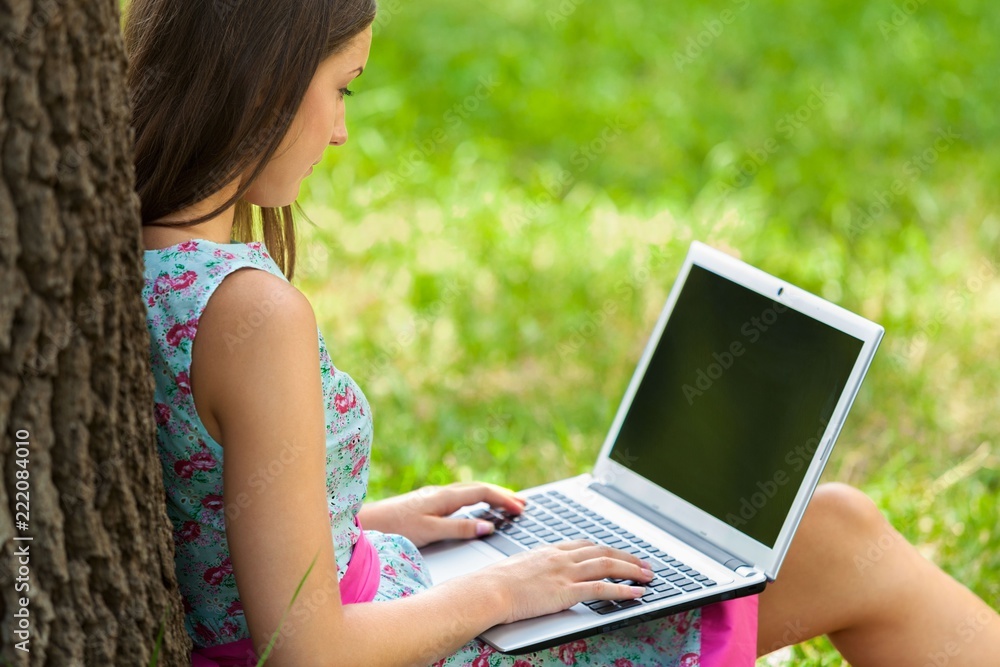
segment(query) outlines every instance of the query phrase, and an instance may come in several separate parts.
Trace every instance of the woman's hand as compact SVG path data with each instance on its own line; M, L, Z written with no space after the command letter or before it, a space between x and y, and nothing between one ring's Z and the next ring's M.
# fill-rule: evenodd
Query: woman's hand
M507 623L561 611L583 601L599 599L617 600L638 598L645 592L645 588L624 583L619 584L603 581L606 577L629 580L642 584L650 581L654 576L648 564L636 557L620 550L585 540L575 540L535 549L509 557L471 575L502 592L503 606Z
M408 538L418 547L446 539L471 539L491 533L495 527L488 521L447 517L463 506L483 502L512 514L520 514L527 502L509 490L489 483L475 482L471 483L456 483L441 487L426 487L398 496L364 505L358 517L364 526L383 532L399 534Z

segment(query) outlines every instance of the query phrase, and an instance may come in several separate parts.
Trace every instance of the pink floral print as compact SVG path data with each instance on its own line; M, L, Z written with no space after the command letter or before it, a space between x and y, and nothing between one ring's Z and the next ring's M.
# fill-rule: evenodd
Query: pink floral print
M179 347L184 340L194 340L197 323L197 319L193 319L186 322L174 324L166 334L166 341L171 347Z
M352 387L347 387L343 394L339 394L334 397L334 402L336 410L341 414L344 414L354 408L357 402Z
M194 465L188 460L181 460L174 463L174 469L176 474L183 479L190 479L193 475L195 471Z
M191 394L191 390L189 378L187 370L178 374L175 380L178 389L182 395L187 395Z

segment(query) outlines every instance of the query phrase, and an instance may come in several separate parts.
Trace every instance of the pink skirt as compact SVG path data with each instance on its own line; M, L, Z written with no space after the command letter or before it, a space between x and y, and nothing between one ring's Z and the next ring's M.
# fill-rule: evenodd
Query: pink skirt
M752 595L706 606L702 609L701 622L701 667L754 667L756 659L758 624L758 595Z

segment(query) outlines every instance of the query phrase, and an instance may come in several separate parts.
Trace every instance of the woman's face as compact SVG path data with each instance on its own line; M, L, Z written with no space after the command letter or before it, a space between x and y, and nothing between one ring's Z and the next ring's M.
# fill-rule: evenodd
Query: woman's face
M263 207L277 207L289 205L297 198L301 183L320 159L328 145L343 146L348 137L345 121L345 91L349 83L362 72L368 60L373 31L369 28L354 37L344 49L321 62L285 137L259 177L254 182L244 197L250 203Z

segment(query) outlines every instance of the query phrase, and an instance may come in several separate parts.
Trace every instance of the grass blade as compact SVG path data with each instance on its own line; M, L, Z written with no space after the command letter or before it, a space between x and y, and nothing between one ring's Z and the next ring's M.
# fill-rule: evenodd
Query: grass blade
M170 605L168 602L168 605L164 612L162 617L151 657L149 667L157 667L159 655L165 631L165 620L167 615L170 610Z
M297 598L318 557L318 552L313 559L299 583L288 606L285 610L279 622L278 628L274 632L264 652L260 657L256 667L262 667L270 653L278 637L286 617L291 607Z

